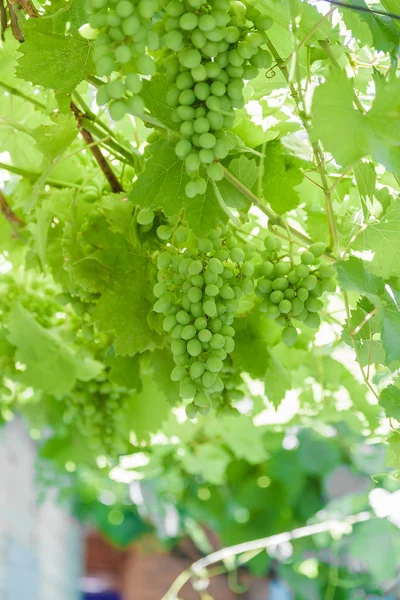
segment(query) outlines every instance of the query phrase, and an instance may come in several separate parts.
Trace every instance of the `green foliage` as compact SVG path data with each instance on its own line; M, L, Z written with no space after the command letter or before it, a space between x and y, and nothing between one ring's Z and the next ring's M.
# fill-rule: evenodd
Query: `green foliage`
M39 445L42 481L78 498L77 515L96 524L120 546L149 530L154 514L139 512L129 499L126 483L143 486L160 516L175 507L178 511L179 535L205 525L215 530L224 545L279 533L319 520L371 509L374 482L386 495L396 491L400 460L400 389L400 236L399 73L396 53L400 40L399 21L347 7L332 7L335 21L306 2L212 0L213 17L199 0L187 0L182 20L180 2L138 3L91 1L72 0L67 4L45 4L38 19L21 19L25 40L18 49L8 30L0 48L0 422L21 414ZM279 568L298 598L352 598L384 593L395 573L399 536L393 517L356 525L350 535L325 534L292 541L293 557ZM184 336L175 341L171 323L182 308L189 319ZM254 572L264 573L269 558L263 554L249 563ZM377 3L379 9L400 13L398 0ZM201 370L210 358L218 359L203 383ZM101 502L104 489L115 495L112 507ZM183 406L192 400L194 383L198 406ZM200 51L189 55L197 35ZM182 39L185 50L172 48ZM343 476L349 489L340 489Z

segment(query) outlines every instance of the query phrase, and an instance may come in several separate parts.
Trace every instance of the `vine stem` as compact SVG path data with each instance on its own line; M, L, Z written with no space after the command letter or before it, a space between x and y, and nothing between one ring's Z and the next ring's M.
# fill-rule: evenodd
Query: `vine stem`
M118 152L122 156L127 159L130 164L134 165L133 155L138 159L142 160L141 154L134 148L123 145L116 136L114 131L107 125L92 111L79 94L75 91L73 95L82 108L84 112L82 119L82 123L84 124L85 128L98 137L103 137L103 133L99 129L99 127L105 131L109 135L110 139L107 145Z
M27 179L33 183L39 179L42 174L39 172L31 171L18 167L10 165L0 162L0 169L4 170ZM81 188L81 184L54 179L49 178L45 180L49 185L58 188L70 188L79 189Z
M45 104L44 104L38 100L32 97L27 95L21 91L8 84L4 82L0 81L0 86L11 94L15 96L19 97L25 100L34 105L42 110L46 110L46 108Z
M277 225L286 230L288 229L291 233L303 241L308 246L312 244L312 240L307 236L298 230L286 224L282 217L263 203L261 201L256 195L243 184L231 173L224 167L224 178L228 181L240 192L247 198L269 218L273 223L271 224Z
M0 210L8 222L14 226L23 227L24 223L13 211L8 203L8 201L0 189Z
M110 185L112 192L117 193L122 192L123 188L109 164L96 143L91 133L82 126L82 119L83 115L75 104L71 101L70 106L80 128L81 135L94 157L100 168L103 172Z
M221 549L210 554L196 561L187 569L181 573L161 600L177 600L178 594L182 588L192 577L201 575L208 566L224 560L230 557L257 550L261 550L297 539L308 537L320 533L341 528L370 520L373 515L369 512L365 511L348 517L342 521L336 520L331 520L324 522L295 529L291 531L239 544Z

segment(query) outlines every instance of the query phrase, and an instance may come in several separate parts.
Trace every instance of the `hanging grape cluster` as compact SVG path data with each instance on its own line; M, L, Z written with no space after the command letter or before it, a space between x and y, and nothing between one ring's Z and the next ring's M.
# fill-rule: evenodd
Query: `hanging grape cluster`
M96 379L86 383L82 382L74 389L73 394L61 397L65 409L63 420L67 426L75 428L80 437L87 439L91 449L99 454L111 456L116 454L119 443L118 429L121 422L129 395L128 390L121 388L107 380L106 373L101 373Z
M281 244L278 238L267 236L264 241L265 250L262 254L263 263L257 267L257 275L262 275L257 284L256 291L257 295L262 298L260 309L283 328L282 339L287 346L291 346L296 342L298 335L297 331L292 322L293 319L302 322L310 328L318 328L321 322L319 314L323 307L323 303L320 299L324 291L335 292L336 286L333 268L320 260L326 248L324 243L315 243L293 259L281 252Z
M201 168L205 167L208 178L218 180L223 179L223 167L218 161L227 156L231 147L229 138L224 130L231 128L234 122L234 109L244 107L243 89L244 81L257 77L260 68L267 68L271 63L271 55L263 46L265 40L263 32L272 22L255 8L248 8L241 2L234 0L170 0L166 5L160 33L164 34L163 43L171 52L164 62L169 78L173 83L168 92L167 103L174 108L173 118L180 126L181 139L177 143L175 149L177 156L184 161L186 171L191 177L185 188L188 197L192 198L206 191L206 180L201 174Z
M140 94L143 84L140 75L149 76L154 75L156 71L154 59L147 51L154 51L159 47L160 41L156 32L151 29L151 21L158 8L158 0L88 0L89 23L91 27L101 32L96 39L93 57L98 77L109 76L114 72L114 76L98 88L97 103L103 106L111 101L109 110L112 118L118 120L128 113L135 114L142 113L144 109L144 102Z
M211 407L211 394L223 392L224 384L220 374L227 355L233 351L235 345L233 339L235 332L232 324L242 294L250 293L253 288L252 278L254 267L249 261L253 252L253 247L249 245L243 248L238 245L238 240L232 235L219 229L210 232L207 238L197 239L197 248L180 251L174 246L168 246L158 257L158 280L153 291L157 299L153 310L164 315L163 329L170 334L173 357L176 365L171 374L171 380L179 382L181 398L187 401L186 411L188 418L194 418L198 412L206 415ZM180 238L183 242L183 228L178 228Z

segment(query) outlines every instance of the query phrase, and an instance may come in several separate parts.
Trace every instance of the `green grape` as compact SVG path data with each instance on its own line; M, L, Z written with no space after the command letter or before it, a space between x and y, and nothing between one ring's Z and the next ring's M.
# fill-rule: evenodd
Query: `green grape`
M302 287L298 289L297 294L300 299L304 302L309 296L309 291L305 288Z
M222 323L220 319L218 318L214 318L209 320L209 326L210 330L214 333L217 333L221 331L222 327Z
M139 93L142 89L143 85L141 80L139 76L135 73L129 73L126 78L125 83L126 89L135 94Z
M178 382L184 379L187 375L186 369L182 366L177 366L172 370L171 375L171 380L177 382Z
M298 336L297 330L292 326L289 325L284 328L282 332L282 340L286 346L290 347L294 345L296 343Z
M207 269L212 273L217 274L217 275L222 273L224 268L222 262L218 259L214 257L215 258L211 258L208 264Z
M203 269L203 265L201 261L201 260L198 259L191 262L188 268L188 271L189 275L193 276L201 273Z
M272 63L272 55L268 51L263 49L259 49L257 53L250 58L250 63L254 66L260 69L262 69L260 68L266 69L270 67Z
M191 365L190 370L190 375L192 379L196 379L202 376L205 371L205 364L202 362L196 361Z
M188 298L192 304L200 301L203 295L203 294L200 288L196 287L192 287L188 292Z
M207 174L210 179L214 181L219 181L223 179L224 175L224 171L223 167L220 163L212 162L207 168Z
M244 251L240 248L236 247L232 249L230 253L230 257L232 261L238 263L242 262L245 259L245 255Z
M280 261L280 262L276 264L274 270L276 275L281 276L287 276L288 274L291 270L291 263L289 262Z
M191 48L182 50L178 54L178 59L181 65L186 68L191 69L201 64L201 58L202 58L200 53L196 48L189 49Z
M208 358L206 362L206 366L207 370L213 373L218 373L222 368L222 360L216 356L210 356L210 358Z
M208 408L211 404L210 398L207 395L204 391L200 390L196 394L193 400L194 404L199 407L202 408Z
M287 314L291 312L292 308L292 304L289 300L285 299L283 299L279 304L279 309L282 314Z
M174 339L171 344L171 349L173 354L179 356L185 354L186 350L186 346L185 342L181 339Z
M305 306L307 310L311 313L316 313L322 310L323 306L324 306L322 301L317 299L318 298L310 297L305 301Z
M195 418L197 416L198 410L196 406L192 401L190 404L189 404L185 407L185 411L187 418L191 419L191 420Z
M105 56L101 58L96 62L96 72L98 76L103 76L110 75L114 69L114 61L111 57L107 56Z
M284 298L284 293L280 290L276 290L271 293L269 298L273 304L279 304Z
M212 333L207 329L201 329L198 334L198 339L203 343L207 343L211 340L212 336Z
M199 317L195 320L194 324L197 330L204 330L207 326L207 319L204 317Z
M166 47L176 52L181 51L184 46L184 40L182 34L178 31L173 30L168 32L165 38L165 43Z
M308 266L304 264L300 264L295 267L295 273L300 279L304 278L308 276L310 271Z
M292 309L291 307L291 314L295 317L299 315L304 309L304 303L300 298L296 297L291 300Z
M207 238L199 238L197 244L198 242L198 247L201 252L205 254L207 254L211 252L213 248L213 245L211 241Z
M206 300L203 305L203 309L205 314L210 317L212 318L212 317L216 316L217 312L216 305L214 301L215 300Z
M186 325L189 324L191 319L189 314L185 311L184 310L180 310L176 315L176 319L178 323L182 325Z
M202 275L198 274L191 277L191 280L190 280L193 286L198 287L202 287L204 284L204 279Z
M182 159L186 157L186 156L190 154L192 147L191 143L187 140L181 140L176 144L175 148L175 152L178 157L178 158Z
M208 284L205 289L205 294L208 296L213 297L217 296L220 292L219 288L217 285L213 284Z
M196 336L197 332L196 328L192 324L184 326L184 327L181 334L182 339L186 340L190 340Z
M319 274L321 278L326 279L330 279L334 277L335 273L335 272L330 266L325 264L321 264L318 269Z
M216 140L215 136L211 133L207 132L209 133L203 133L201 136L200 134L199 143L202 148L209 149L213 148L215 146ZM207 173L211 166L211 164L209 168L208 166Z
M219 349L223 348L225 343L225 339L223 335L217 333L212 336L212 337L210 341L210 347L213 349Z
M235 343L233 339L230 337L225 337L224 342L224 347L225 351L229 354L233 351L235 347Z
M288 280L284 277L279 277L272 281L272 289L275 290L279 290L283 291L287 289L289 285Z
M285 290L284 293L285 298L289 300L293 299L296 295L296 291L292 288L289 288Z
M162 252L158 257L157 261L157 265L159 269L167 268L170 266L172 259L171 255L167 252Z
M167 332L172 332L172 331L176 325L176 320L174 315L168 315L164 318L163 323L163 330Z
M198 24L198 19L196 14L188 12L189 13L184 13L180 18L179 24L181 28L185 30L190 31L196 28Z
M301 262L305 265L309 265L314 263L315 259L315 257L313 253L308 251L305 251L301 256Z
M217 374L210 371L205 371L203 375L202 376L202 384L205 388L209 388L214 385L215 382L217 377Z
M302 283L302 287L309 291L314 289L318 283L318 278L314 275L308 275L307 277L303 279Z
M279 307L276 305L270 305L267 310L267 313L269 317L273 319L276 319L281 315Z
M193 399L196 394L197 389L195 385L192 383L190 379L185 379L180 382L180 394L181 398L186 399Z
M316 329L319 327L321 322L320 317L318 313L308 313L306 317L303 322L307 326L311 328Z
M202 351L202 343L197 339L192 339L188 342L187 347L187 351L189 355L195 357L200 355Z
M168 290L166 285L162 282L159 282L155 284L153 288L153 292L156 297L157 298L161 298L166 294Z
M137 216L137 222L141 225L146 225L151 224L154 220L154 213L151 209L147 208L143 208L145 209L140 210Z
M180 243L185 243L187 240L189 236L189 229L186 227L181 225L176 229L175 234L175 239ZM195 273L191 273L191 271L193 263L192 262L189 268L189 273L193 274Z
M315 258L318 258L323 255L326 249L326 245L322 242L317 242L310 245L309 250L312 253Z
M156 71L155 63L153 58L147 54L143 54L137 58L136 63L137 71L142 74L147 75L154 75Z

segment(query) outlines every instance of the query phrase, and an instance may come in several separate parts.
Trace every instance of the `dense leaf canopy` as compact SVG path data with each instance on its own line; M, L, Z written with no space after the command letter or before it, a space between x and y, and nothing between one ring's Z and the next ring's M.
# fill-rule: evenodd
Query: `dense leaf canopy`
M182 154L182 126L170 98L172 51L164 45L164 1L147 23L161 39L159 46L149 36L146 70L135 57L102 74L98 32L87 24L93 15L83 0L49 2L37 7L37 19L13 3L19 24L5 30L0 53L0 421L6 423L21 414L39 446L41 479L77 501L77 513L95 522L121 546L148 530L154 515L143 503L142 493L160 516L173 507L179 517L176 532L157 531L163 539L193 534L204 553L198 523L214 528L225 545L286 531L304 524L373 509L379 499L395 503L400 456L400 219L400 79L399 74L400 0L335 4L297 0L263 0L233 3L237 25L242 7L259 27L264 62L246 71L242 102L232 93L231 110L225 111L219 155L202 152L215 142L214 134L192 134L192 142L204 159L194 170ZM355 526L349 536L322 534L294 542L289 553L276 549L282 575L301 598L359 598L385 592L396 573L396 555L400 548L399 519L379 520L372 511L371 520ZM115 101L100 102L99 94L141 72L140 96L127 95L129 111ZM265 573L270 559L264 552L248 563L255 572ZM196 120L204 127L203 104Z

